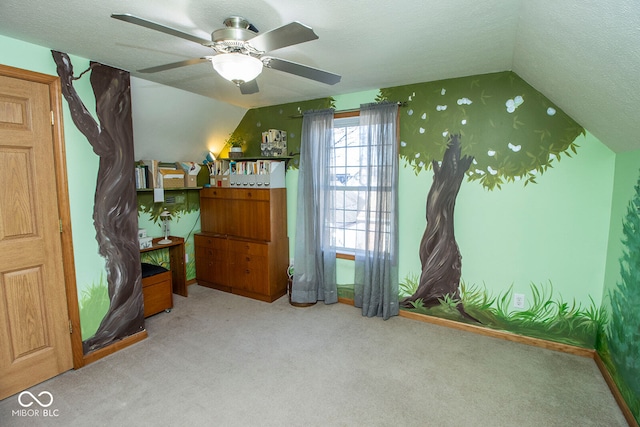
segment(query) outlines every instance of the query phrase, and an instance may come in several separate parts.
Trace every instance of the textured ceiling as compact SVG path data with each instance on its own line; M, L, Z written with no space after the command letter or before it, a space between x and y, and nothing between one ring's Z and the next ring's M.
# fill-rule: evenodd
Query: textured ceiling
M178 0L174 2L109 0L0 0L0 34L100 62L130 71L135 76L247 108L285 103L393 86L499 71L512 70L545 95L614 151L640 150L640 7L636 0L529 0L399 0L393 3L386 0L233 0ZM223 27L222 20L231 15L243 16L263 32L294 21L299 21L313 28L320 39L274 51L271 55L323 69L342 75L342 81L333 87L266 68L257 80L261 91L253 95L241 95L235 86L219 77L207 63L151 74L139 74L135 70L207 55L211 50L198 44L110 18L110 13L129 13L168 25L203 38L209 38L211 31Z

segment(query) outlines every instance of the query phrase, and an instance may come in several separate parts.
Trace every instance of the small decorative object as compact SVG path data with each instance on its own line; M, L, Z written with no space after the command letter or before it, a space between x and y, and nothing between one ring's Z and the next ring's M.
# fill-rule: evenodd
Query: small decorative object
M243 156L243 152L242 148L245 142L241 137L237 135L231 134L229 138L226 140L226 144L229 148L229 158L239 158Z
M142 249L147 249L152 247L152 242L153 238L151 237L140 237L139 240L139 247L142 251Z
M173 242L169 239L170 219L170 214L166 209L160 214L161 220L162 218L163 226L162 224L164 234L164 238L159 241L158 240L158 244L168 244Z
M282 130L270 129L267 131L262 133L261 152L261 156L287 156L287 132Z
M138 229L138 233L139 245L140 249L146 249L151 247L152 245L152 237L148 237L146 229Z
M229 157L232 158L240 158L243 156L243 152L241 147L231 147L229 153Z
M312 306L316 304L316 302L308 303L301 303L293 302L292 299L292 290L293 284L294 268L293 264L292 262L287 269L288 283L288 287L287 291L290 304L295 307L308 307Z
M216 160L216 156L210 151L208 151L203 162L205 165L212 163Z

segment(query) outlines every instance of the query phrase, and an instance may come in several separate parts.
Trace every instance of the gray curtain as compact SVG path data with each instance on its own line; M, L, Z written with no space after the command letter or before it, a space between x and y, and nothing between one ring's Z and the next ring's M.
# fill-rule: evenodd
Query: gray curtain
M364 138L363 145L367 146L367 163L364 195L365 201L365 222L364 245L357 245L365 249L356 251L355 267L354 304L362 309L362 314L369 317L377 316L387 319L398 314L398 217L397 213L398 201L398 128L397 122L398 106L394 103L362 105L360 111L360 136Z
M333 221L333 199L329 191L330 181L331 151L333 144L333 109L304 112L301 140L297 203L296 229L294 259L294 270L291 297L292 302L301 303L314 303L320 300L328 304L337 302L336 261L335 243L332 239L329 226Z

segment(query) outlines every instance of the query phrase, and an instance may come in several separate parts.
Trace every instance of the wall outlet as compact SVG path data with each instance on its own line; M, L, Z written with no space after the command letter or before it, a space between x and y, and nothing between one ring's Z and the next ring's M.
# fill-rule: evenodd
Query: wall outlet
M513 299L513 305L515 308L524 309L525 307L525 295L523 294L515 293Z
M188 263L189 261L189 254L187 253L185 253L185 263Z

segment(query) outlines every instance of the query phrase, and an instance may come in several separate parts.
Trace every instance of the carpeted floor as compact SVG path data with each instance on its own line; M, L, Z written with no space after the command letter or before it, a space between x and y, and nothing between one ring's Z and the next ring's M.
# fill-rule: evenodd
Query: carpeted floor
M35 395L47 390L54 398L47 415L20 416L17 395L0 401L0 426L6 426L361 426L627 426L623 416L593 360L397 317L387 320L363 318L357 308L342 304L297 308L290 306L286 297L269 304L193 285L188 298L174 296L175 310L147 318L148 339L76 371L70 371L28 390Z

